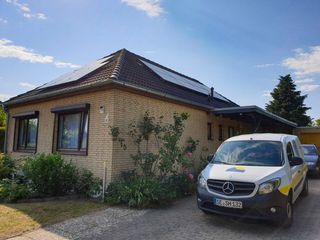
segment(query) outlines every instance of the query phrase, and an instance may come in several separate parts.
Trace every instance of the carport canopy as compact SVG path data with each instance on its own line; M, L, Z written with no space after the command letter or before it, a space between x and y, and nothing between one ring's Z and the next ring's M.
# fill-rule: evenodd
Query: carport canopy
M245 106L222 108L217 108L211 111L210 114L213 115L225 117L235 120L244 122L253 125L252 132L256 133L257 132L277 132L288 133L292 134L293 129L297 127L297 124L293 122L279 116L275 114L269 112L257 106L253 105L254 106Z

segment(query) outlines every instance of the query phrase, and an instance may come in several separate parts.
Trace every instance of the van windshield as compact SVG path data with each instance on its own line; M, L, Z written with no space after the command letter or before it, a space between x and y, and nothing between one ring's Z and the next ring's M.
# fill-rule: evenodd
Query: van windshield
M249 140L247 141L232 141L223 143L216 152L211 163L218 164L238 165L255 166L283 166L282 149L282 143L275 141L259 141Z

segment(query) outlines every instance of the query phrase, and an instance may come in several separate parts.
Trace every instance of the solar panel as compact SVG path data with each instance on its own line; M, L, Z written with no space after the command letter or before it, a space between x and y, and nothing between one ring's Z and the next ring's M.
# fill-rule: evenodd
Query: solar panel
M211 89L205 85L201 83L196 82L189 79L173 72L167 70L145 61L144 61L140 59L141 63L142 62L154 72L162 78L168 81L187 88L207 95L211 93ZM214 92L214 97L227 102L231 102L230 101L215 91Z
M79 79L93 71L108 63L108 61L107 60L111 58L113 55L106 57L98 60L92 63L71 72L65 74L61 76L56 79L49 82L37 88L40 89L41 89L66 83L75 81Z

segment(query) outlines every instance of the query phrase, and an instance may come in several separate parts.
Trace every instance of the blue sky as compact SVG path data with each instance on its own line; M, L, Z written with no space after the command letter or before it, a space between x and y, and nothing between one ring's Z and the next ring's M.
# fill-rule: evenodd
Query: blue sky
M277 85L279 75L291 74L302 94L309 94L305 104L313 108L308 113L314 118L320 118L320 13L320 1L316 0L299 1L279 0L260 1L256 0L227 0L223 1L213 0L164 0L160 1L150 0L110 0L106 1L82 0L72 1L62 0L48 1L14 0L0 0L0 101L9 97L30 90L80 66L118 50L124 48L197 79L241 105L257 105L263 108L270 99L269 92Z

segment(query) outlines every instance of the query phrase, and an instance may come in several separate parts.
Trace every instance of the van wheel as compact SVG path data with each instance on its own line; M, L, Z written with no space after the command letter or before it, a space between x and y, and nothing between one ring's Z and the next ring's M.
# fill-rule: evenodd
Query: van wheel
M291 194L290 194L287 201L286 205L286 209L284 209L283 215L282 219L281 224L284 228L290 228L293 222L293 207Z
M301 196L305 197L308 196L309 190L308 178L306 177L304 182L304 186L302 192L301 191Z

